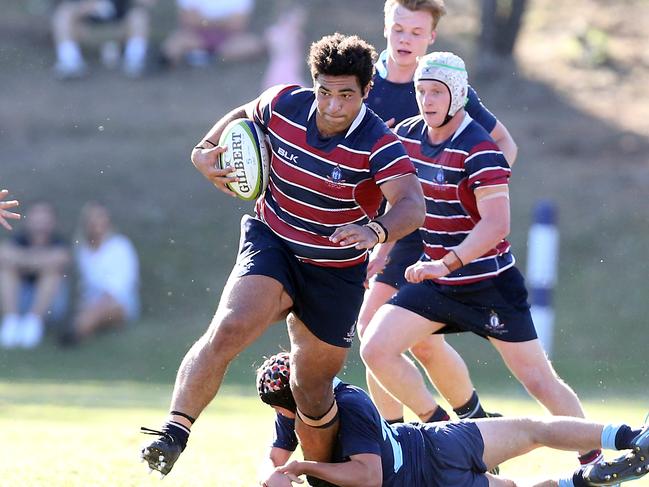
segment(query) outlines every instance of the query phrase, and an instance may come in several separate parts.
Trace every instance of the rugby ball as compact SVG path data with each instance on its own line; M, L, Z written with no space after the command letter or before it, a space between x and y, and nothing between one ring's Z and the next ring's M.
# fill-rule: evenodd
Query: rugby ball
M232 174L238 177L240 181L228 183L228 187L241 199L247 201L257 199L265 190L268 183L270 160L270 154L264 133L259 126L249 119L242 118L232 121L225 127L219 140L219 146L226 146L228 150L220 155L219 162L220 169L232 168Z

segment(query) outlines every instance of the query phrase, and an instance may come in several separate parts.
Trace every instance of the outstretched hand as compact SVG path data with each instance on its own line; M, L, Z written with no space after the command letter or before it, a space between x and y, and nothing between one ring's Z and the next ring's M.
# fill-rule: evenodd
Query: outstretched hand
M13 212L7 211L8 209L18 207L20 203L16 200L2 201L9 194L8 190L4 189L0 191L0 223L4 228L8 230L12 230L11 225L5 219L13 219L17 220L21 218L20 214Z
M196 169L218 189L231 196L236 197L235 193L228 188L227 183L239 181L234 175L234 168L228 168L220 169L218 163L220 155L228 150L226 146L217 146L215 147L202 149L196 148L192 151L191 160Z

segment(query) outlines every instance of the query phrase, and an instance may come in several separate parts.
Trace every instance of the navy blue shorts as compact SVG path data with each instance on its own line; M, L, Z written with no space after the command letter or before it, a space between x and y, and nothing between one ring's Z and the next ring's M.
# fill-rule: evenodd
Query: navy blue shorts
M390 299L389 303L411 311L427 319L447 325L436 333L472 332L484 337L490 337L509 342L522 342L534 340L537 336L527 300L528 296L523 277L516 267L512 267L494 278L467 285L441 285L429 280L416 284L408 284L403 287Z
M424 465L424 478L434 478L436 485L444 486L471 487L485 487L489 485L488 478L484 475L486 471L486 466L483 460L484 444L482 436L477 426L472 422L460 422L458 423L445 423L422 425L428 465Z
M417 262L424 252L424 247L419 230L408 235L397 241L388 255L386 264L381 273L377 274L374 280L391 286L398 289L407 284L405 277L405 270L411 265Z
M232 274L240 277L248 275L262 275L270 277L280 282L293 301L292 311L308 328L317 337L324 342L339 347L350 348L354 338L356 322L364 294L364 282L367 268L366 264L343 268L324 267L300 262L279 237L275 235L265 223L246 214L241 221L241 239L237 261Z

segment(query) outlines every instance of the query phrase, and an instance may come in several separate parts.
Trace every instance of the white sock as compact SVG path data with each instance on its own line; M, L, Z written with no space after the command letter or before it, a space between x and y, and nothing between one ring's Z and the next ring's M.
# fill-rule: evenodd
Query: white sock
M147 51L148 43L146 39L142 37L133 37L128 39L125 49L124 55L126 63L141 63L144 59Z
M617 425L609 424L604 427L601 436L601 443L603 449L613 450L617 450L615 443L616 436L618 431L624 425L620 424Z
M72 65L76 66L77 65L83 64L83 59L79 45L76 42L68 40L59 43L56 47L57 55L59 63L69 66Z

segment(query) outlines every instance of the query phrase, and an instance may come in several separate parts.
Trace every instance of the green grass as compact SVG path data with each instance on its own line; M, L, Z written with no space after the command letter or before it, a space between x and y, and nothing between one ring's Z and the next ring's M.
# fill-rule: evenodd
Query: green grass
M72 487L103 486L161 486L157 474L147 475L148 468L138 460L139 447L147 438L138 432L139 426L157 427L163 418L167 405L169 388L132 382L114 382L106 381L69 384L44 382L0 382L0 430L2 434L3 451L0 457L0 486L59 486ZM272 429L273 412L248 392L236 387L226 387L196 423L189 445L171 474L163 481L165 486L184 486L249 487L255 484L256 467L268 444ZM532 477L549 473L569 472L575 465L574 453L554 452L545 449L503 465L502 471L505 475ZM614 400L605 403L588 402L586 406L592 418L603 421L623 421L637 424L642 420L647 405L640 400ZM484 398L489 405L511 416L542 413L537 405L523 396L489 396Z

